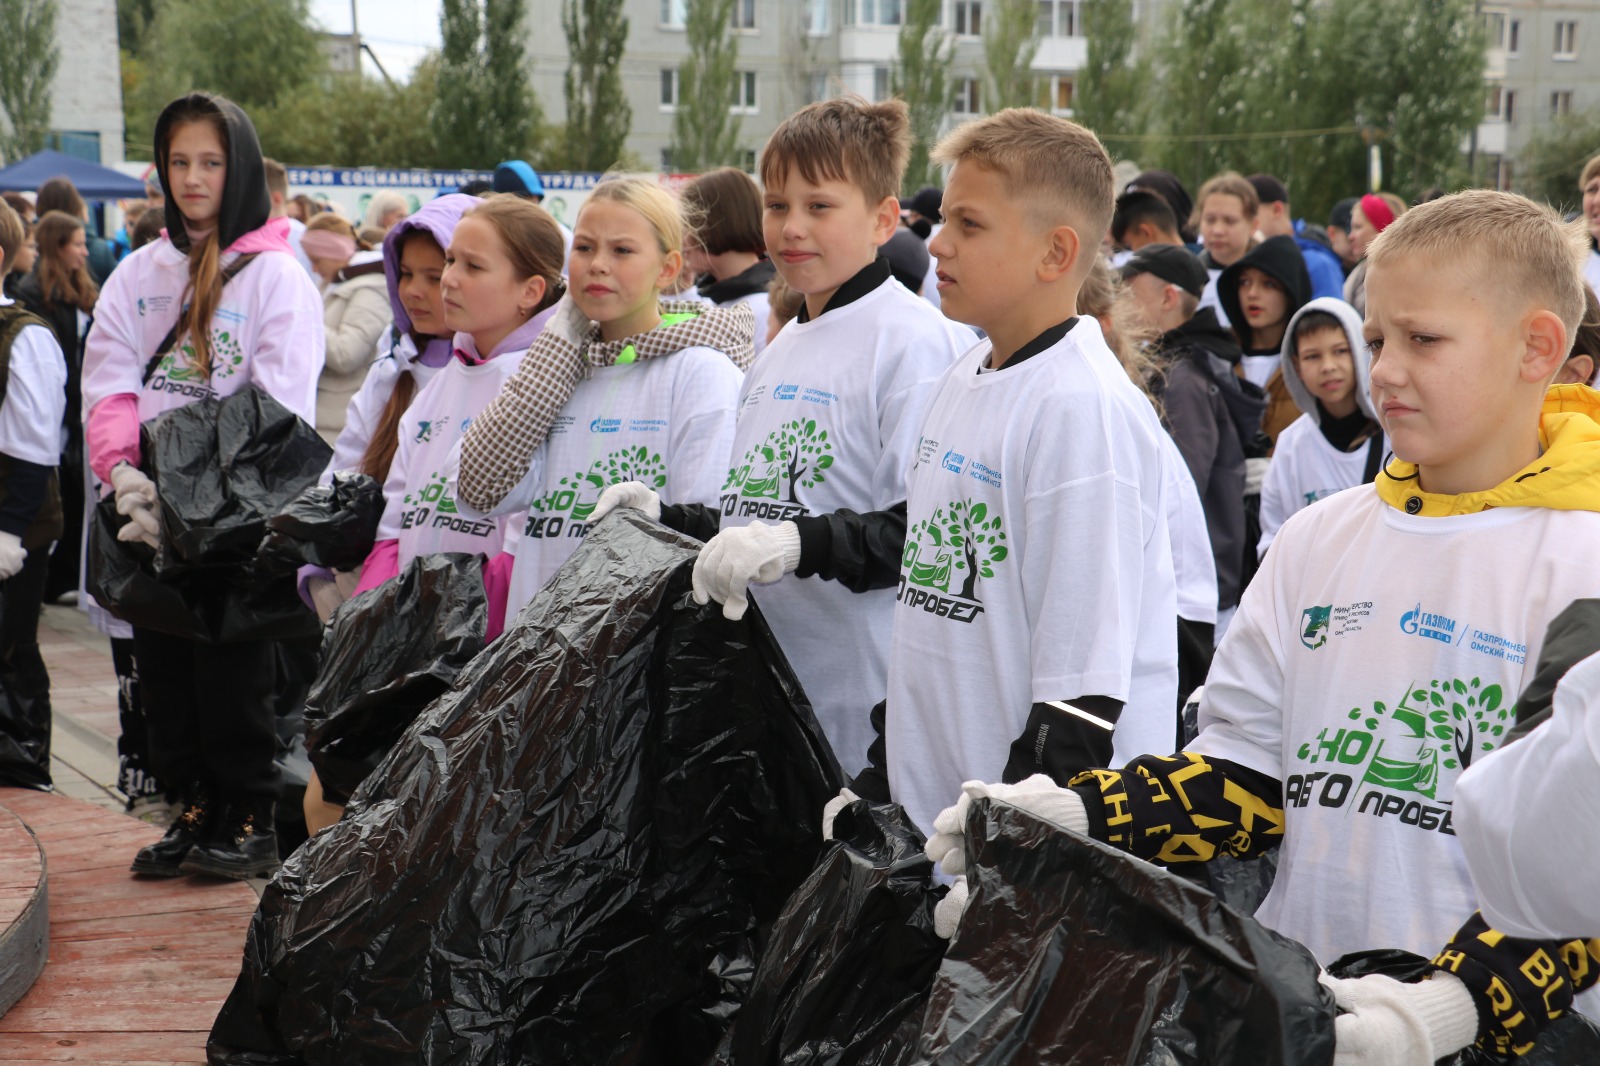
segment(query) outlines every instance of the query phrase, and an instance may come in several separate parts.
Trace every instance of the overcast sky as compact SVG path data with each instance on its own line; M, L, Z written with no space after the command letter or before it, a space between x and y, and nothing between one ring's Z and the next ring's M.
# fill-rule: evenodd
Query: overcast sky
M391 76L398 80L407 80L414 66L426 52L439 44L439 0L353 0L357 4L362 38L378 57ZM313 18L330 32L350 33L352 0L310 0ZM364 57L364 69L376 75L369 58Z

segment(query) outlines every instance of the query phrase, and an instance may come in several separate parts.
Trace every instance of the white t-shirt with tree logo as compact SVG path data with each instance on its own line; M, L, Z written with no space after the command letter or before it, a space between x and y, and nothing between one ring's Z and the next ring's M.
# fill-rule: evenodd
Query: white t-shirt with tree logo
M732 454L721 485L722 529L849 509L861 513L888 509L906 499L906 478L923 418L937 380L976 337L891 279L858 299L807 322L791 321L755 361L745 378ZM892 589L856 594L836 582L790 576L753 594L805 691L845 773L853 775L865 766L873 735L868 714L886 690L886 658L893 603Z
M1176 733L1176 594L1160 427L1149 401L1131 384L1090 317L1083 317L1058 344L1011 367L979 373L991 350L984 342L957 363L940 383L924 426L909 481L907 538L895 608L888 677L887 750L891 794L926 833L940 810L955 802L966 779L999 780L1035 702L1105 695L1126 704L1114 736L1118 764L1139 754L1171 749Z
M458 504L449 482L451 471L449 463L469 425L518 369L525 351L504 353L484 363L468 365L455 356L420 389L400 421L398 445L385 486L385 512L379 528L378 540L399 539L398 565L402 569L417 556L446 552L482 553L492 558L507 548L507 532L521 526L520 513L490 518L467 513Z
M588 519L605 488L624 481L639 481L658 492L664 504L697 503L715 507L733 439L736 401L743 375L725 353L708 347L691 347L665 357L595 369L578 385L537 452L527 475L506 499L526 509L526 521L517 544L507 608L508 625L582 543L591 526Z
M1284 781L1285 831L1275 884L1256 916L1275 930L1303 942L1325 963L1354 950L1397 948L1432 957L1478 906L1453 821L1453 801L1459 773L1502 744L1515 720L1514 702L1534 674L1547 626L1573 599L1600 596L1600 574L1571 548L1600 538L1600 513L1512 507L1449 517L1412 517L1383 502L1370 485L1339 492L1291 516L1283 526L1217 652L1199 711L1200 733L1188 750L1246 766Z

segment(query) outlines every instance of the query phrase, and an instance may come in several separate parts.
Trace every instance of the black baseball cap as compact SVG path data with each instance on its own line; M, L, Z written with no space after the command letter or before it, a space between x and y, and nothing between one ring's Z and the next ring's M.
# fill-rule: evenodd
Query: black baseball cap
M1279 179L1269 174L1262 173L1249 176L1247 180L1257 192L1259 202L1263 204L1289 202L1289 196L1285 184Z
M1196 297L1202 296L1209 279L1209 273L1199 258L1182 246L1173 245L1152 244L1139 248L1122 268L1120 273L1125 280L1146 272L1178 287Z

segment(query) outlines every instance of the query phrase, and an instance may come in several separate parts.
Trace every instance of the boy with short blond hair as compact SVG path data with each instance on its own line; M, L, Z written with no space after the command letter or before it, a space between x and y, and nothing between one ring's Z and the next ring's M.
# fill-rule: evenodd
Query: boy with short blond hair
M908 524L893 610L884 736L857 788L875 798L894 798L926 832L945 797L970 776L1023 778L1042 768L1065 779L1086 766L1105 765L1116 746L1135 752L1172 745L1176 729L1176 594L1166 522L1159 422L1105 343L1094 318L1075 314L1079 289L1095 261L1114 203L1111 162L1092 132L1038 111L1013 109L959 127L938 147L937 159L953 166L942 203L947 225L931 241L944 313L984 330L988 337L961 357L940 379L911 459L905 515ZM820 544L806 564L827 577L850 562L837 541Z
M1515 720L1513 703L1535 673L1547 627L1572 600L1600 596L1600 577L1584 556L1563 549L1600 537L1600 402L1580 385L1550 388L1582 311L1581 234L1548 210L1514 194L1473 191L1422 205L1395 222L1372 246L1364 342L1372 354L1372 394L1395 455L1374 486L1342 492L1292 516L1283 526L1216 656L1199 710L1200 735L1176 756L1139 758L1122 770L1089 771L1063 789L1037 788L1012 798L1004 789L970 783L965 792L1002 798L1151 861L1177 864L1281 849L1278 877L1256 917L1308 946L1325 966L1348 952L1395 947L1435 958L1432 978L1412 985L1377 977L1328 982L1344 1014L1336 1022L1339 1063L1433 1062L1471 1044L1521 1055L1600 973L1600 941L1512 941L1484 924L1452 825L1452 801L1460 772L1503 743ZM931 849L952 873L964 868L960 803L941 814Z
M719 515L685 507L666 507L663 522L709 540L694 573L695 595L716 598L731 619L743 615L750 579L776 582L759 595L765 616L804 688L843 769L852 775L866 766L873 731L868 708L885 693L888 640L905 529L906 477L935 382L976 337L896 281L878 251L899 226L898 188L910 151L906 105L843 98L810 105L784 121L769 139L760 164L765 248L785 283L804 297L799 311L749 368L741 391L735 439ZM600 502L595 519L617 503L651 503L641 486L626 486ZM823 558L831 581L819 576Z

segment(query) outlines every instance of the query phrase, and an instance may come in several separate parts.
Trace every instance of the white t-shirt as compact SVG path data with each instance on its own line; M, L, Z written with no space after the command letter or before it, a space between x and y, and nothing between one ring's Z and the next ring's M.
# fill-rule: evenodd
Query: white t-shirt
M1150 404L1129 380L1091 317L1083 316L1060 343L1015 365L980 374L992 348L986 340L967 353L940 382L928 414L908 483L908 525L888 663L887 753L891 795L926 833L940 810L957 800L964 780L997 780L1035 702L1104 695L1125 702L1114 739L1118 760L1173 747L1176 694L1176 597L1164 473L1162 429Z
M1264 389L1274 373L1280 366L1281 356L1278 352L1264 355L1242 355L1240 362L1241 368L1246 379Z
M766 337L770 314L770 300L768 292L758 292L736 298L728 302L729 306L737 304L749 304L754 315L755 329L753 340L754 352L758 357L766 348Z
M1255 917L1307 946L1325 964L1350 951L1394 947L1432 958L1479 905L1453 822L1452 805L1460 770L1503 742L1515 719L1513 705L1533 673L1550 620L1575 598L1600 596L1600 573L1571 547L1600 539L1600 513L1508 507L1452 517L1409 517L1365 486L1340 493L1293 516L1281 530L1214 659L1199 712L1200 733L1188 750L1238 763L1284 782L1286 827L1275 884Z
M535 456L529 473L500 506L526 510L525 525L517 543L507 607L507 625L580 546L591 527L586 520L606 486L637 479L656 491L664 504L697 503L716 507L733 438L736 401L743 375L724 352L705 347L690 347L669 356L596 369L576 387Z
M334 473L358 470L383 412L402 372L407 370L415 377L418 394L441 368L429 366L419 361L415 342L409 334L401 334L397 343L389 346L395 332L388 330L380 340L380 354L347 407L345 424L334 444L334 454L321 479L324 484L329 483Z
M66 403L65 389L67 370L64 356L51 329L43 325L28 325L18 332L11 346L9 361L9 374L4 399L0 406L0 454L41 466L56 467L60 463L62 426ZM11 306L14 302L0 294L0 307Z
M1258 555L1264 555L1284 523L1296 512L1339 491L1361 484L1367 468L1370 440L1349 453L1340 451L1327 441L1315 419L1303 413L1281 432L1262 489L1260 515L1261 538L1258 544Z
M1163 471L1165 481L1168 527L1172 551L1178 617L1189 621L1215 625L1218 614L1218 595L1215 562L1202 502L1188 466L1176 444L1168 434L1161 434Z
M1230 328L1231 324L1221 304L1217 288L1222 269L1218 268L1208 268L1208 282L1203 290L1197 310L1208 307L1212 308L1219 323L1225 328Z
M722 486L722 529L849 509L861 513L886 510L906 499L906 478L926 410L938 379L975 340L970 330L947 319L892 278L860 298L806 322L792 320L750 368L741 393L736 435ZM803 687L843 770L852 776L867 765L867 751L875 736L868 715L886 690L887 655L894 600L891 588L856 594L837 582L788 575L774 585L757 587L753 594Z
M1600 926L1600 898L1593 876L1575 875L1575 862L1592 864L1600 849L1600 655L1593 655L1572 667L1555 688L1551 717L1520 741L1473 764L1458 780L1457 832L1471 868L1485 918L1492 927L1516 938L1563 938L1591 937Z
M492 559L506 548L507 531L521 528L521 512L490 518L464 513L450 490L448 464L468 426L517 370L527 349L501 354L489 361L470 366L455 356L420 390L400 421L398 446L385 486L385 508L376 539L399 541L398 565L402 569L417 556L446 552L483 553Z
M1590 253L1585 262L1585 278L1591 289L1600 297L1600 252L1592 248Z
M307 229L306 225L301 221L290 216L285 216L289 229L288 240L296 260L314 282L320 280L309 258L303 250L303 237Z
M140 385L144 368L179 315L188 281L188 257L163 237L126 257L108 279L96 306L95 324L86 341L83 374L84 410L91 411L106 396L136 394L141 422L201 398L230 396L252 383L309 424L314 426L317 383L324 364L323 300L290 254L263 252L223 289L220 303L210 325L213 363L209 380L202 380L188 339L183 337L161 360L148 383ZM236 257L224 255L224 267Z

